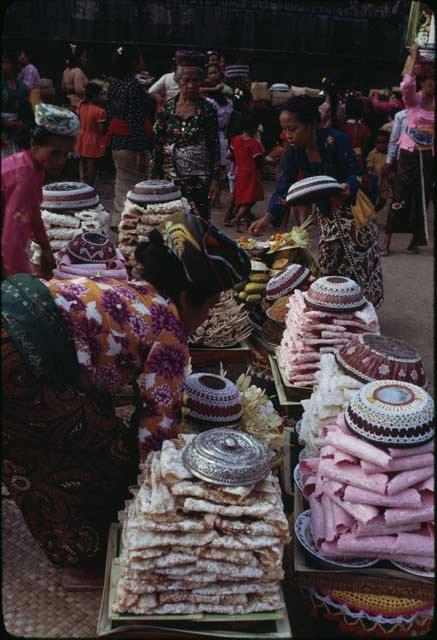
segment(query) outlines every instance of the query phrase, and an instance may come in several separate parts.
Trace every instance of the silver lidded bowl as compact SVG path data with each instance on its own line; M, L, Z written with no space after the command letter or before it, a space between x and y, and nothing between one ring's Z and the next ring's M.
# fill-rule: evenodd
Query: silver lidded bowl
M270 464L268 451L264 444L247 434L242 432L223 428L218 428L199 433L185 448L182 455L183 462L192 474L200 479L211 483L232 486L251 485L263 480L270 472Z

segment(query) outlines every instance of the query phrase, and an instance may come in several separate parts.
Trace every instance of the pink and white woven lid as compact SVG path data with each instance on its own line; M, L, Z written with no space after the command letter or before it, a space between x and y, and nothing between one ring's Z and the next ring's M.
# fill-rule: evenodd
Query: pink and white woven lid
M165 203L177 200L182 197L181 193L174 183L166 180L150 180L137 183L132 190L128 191L127 198L132 202L140 204L145 207L148 204Z
M315 309L322 311L345 313L361 309L367 304L361 288L357 283L350 279L343 276L325 276L317 279L303 295L306 303Z
M290 264L286 269L269 280L266 287L266 299L271 301L290 293L296 288L307 280L311 276L311 272L307 267L297 264Z
M99 197L94 188L84 183L76 182L55 182L43 186L43 197L41 205L41 209L50 210L80 210L92 208L98 205L100 201Z
M292 184L289 189L286 198L286 202L291 205L308 204L315 203L330 197L338 195L343 192L341 186L334 178L323 175L321 176L314 176L300 180Z
M241 395L237 387L229 380L214 374L200 373L196 373L187 377L185 384L185 389L188 395L188 406L189 408L188 419L197 422L205 424L213 424L222 426L237 423L241 418L242 414L241 399Z

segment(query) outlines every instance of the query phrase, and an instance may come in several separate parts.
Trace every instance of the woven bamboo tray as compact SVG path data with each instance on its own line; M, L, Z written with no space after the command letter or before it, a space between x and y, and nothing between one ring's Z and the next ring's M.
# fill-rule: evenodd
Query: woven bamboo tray
M118 559L121 549L121 525L112 523L110 529L105 571L105 578L97 628L97 636L138 637L169 638L217 638L265 640L286 640L292 637L291 630L285 603L283 609L279 611L241 615L203 614L181 615L158 615L152 616L129 614L120 614L112 612L112 606L115 601L117 584L120 568Z

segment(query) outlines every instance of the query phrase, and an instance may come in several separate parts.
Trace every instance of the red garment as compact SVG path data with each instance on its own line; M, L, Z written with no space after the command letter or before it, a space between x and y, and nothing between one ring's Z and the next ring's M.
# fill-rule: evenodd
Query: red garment
M343 132L348 136L351 141L354 148L361 147L366 139L372 134L368 126L358 121L351 122L347 121L342 128Z
M264 192L258 174L255 159L264 154L264 149L261 143L254 138L246 138L242 135L238 135L233 138L231 142L231 150L235 159L237 169L234 190L234 197L237 205L247 204L251 204L264 199Z
M31 264L26 250L28 242L32 239L40 245L48 245L48 241L40 210L40 205L42 198L42 188L44 180L44 171L35 164L30 151L26 150L12 155L2 160L1 170L2 186L2 207L3 213L1 242L2 252L3 277L19 273L31 273Z
M80 119L80 131L76 140L75 151L79 156L89 158L99 158L105 156L105 149L108 143L106 135L100 131L99 124L105 121L106 117L106 111L102 108L94 104L82 102L77 106L77 113Z

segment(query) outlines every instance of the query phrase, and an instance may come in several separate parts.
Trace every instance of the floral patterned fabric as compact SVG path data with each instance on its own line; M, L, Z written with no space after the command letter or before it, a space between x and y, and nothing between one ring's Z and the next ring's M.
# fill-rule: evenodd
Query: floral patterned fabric
M47 283L54 301L73 337L79 363L86 372L90 384L103 392L115 393L124 385L134 383L137 394L136 409L132 426L138 427L141 458L145 459L150 450L159 449L162 440L176 436L180 429L181 396L189 355L186 335L174 304L164 298L148 283L121 283L115 280L95 277L91 279L79 278L69 282L53 280Z

